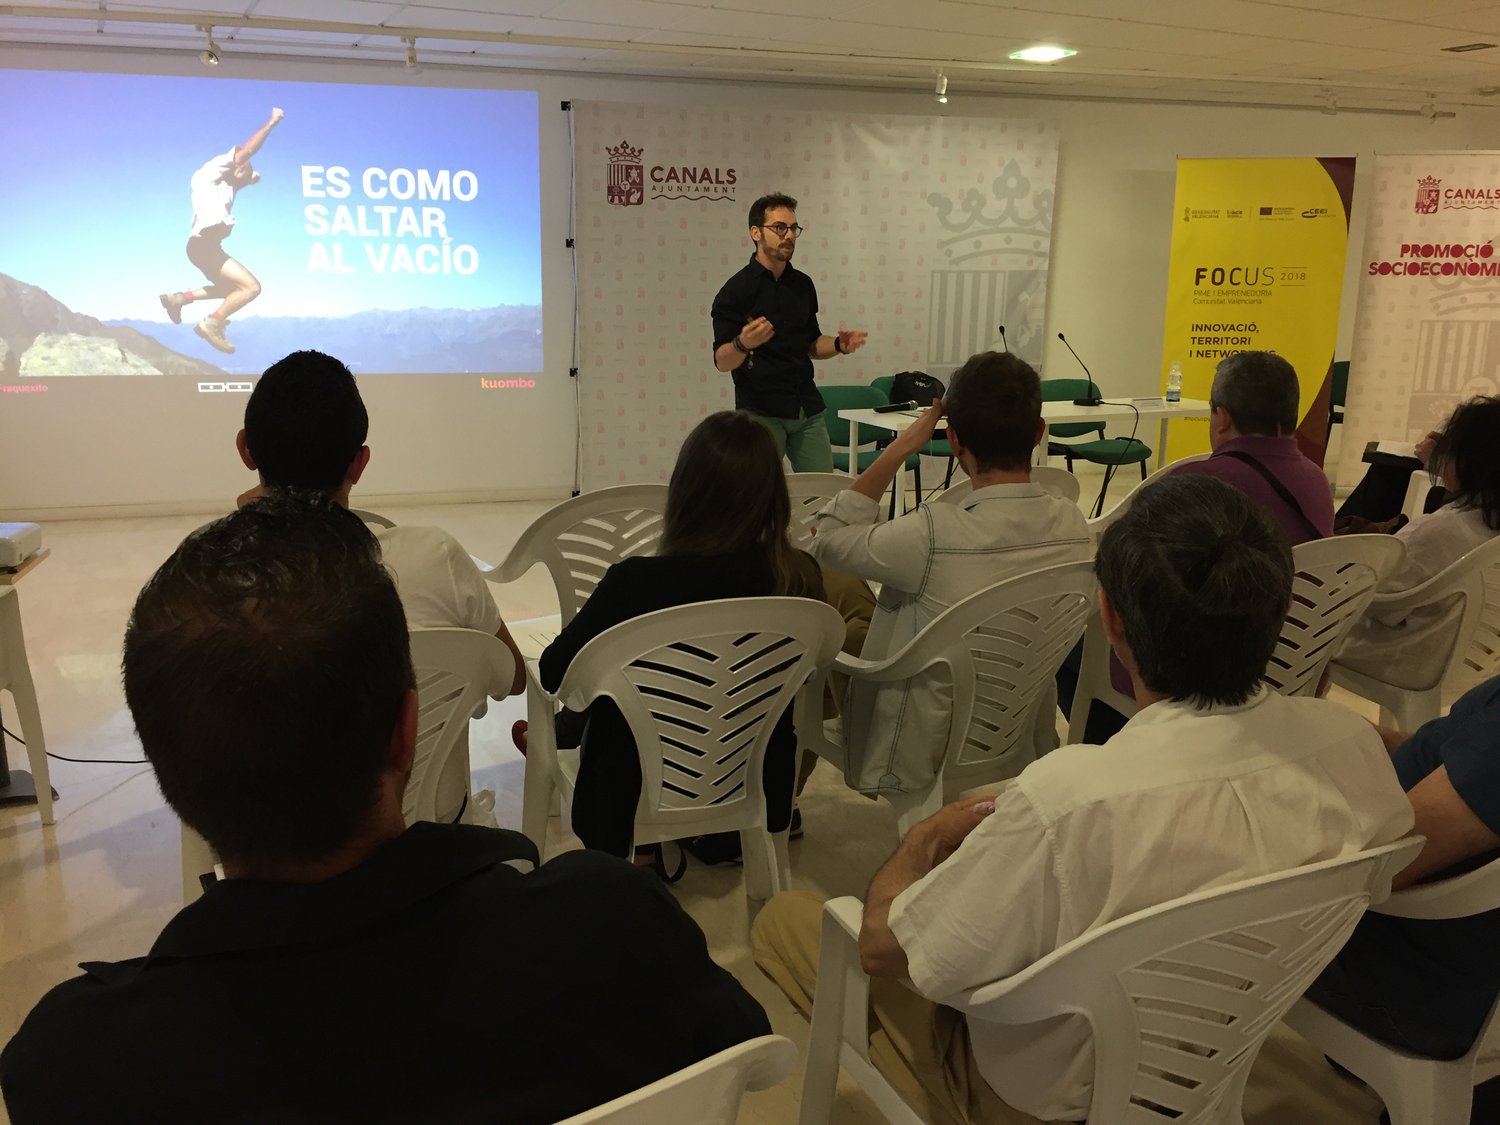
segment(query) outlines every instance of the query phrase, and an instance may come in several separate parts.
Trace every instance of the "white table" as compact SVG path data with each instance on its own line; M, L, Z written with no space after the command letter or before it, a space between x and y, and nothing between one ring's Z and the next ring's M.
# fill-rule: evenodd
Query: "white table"
M1135 426L1137 414L1141 423L1157 422L1156 468L1164 466L1169 422L1176 418L1208 417L1211 405L1205 400L1185 399L1169 404L1158 397L1113 400L1097 407L1076 406L1070 401L1042 402L1042 418L1048 429L1054 424L1088 423L1125 423ZM921 410L881 413L871 408L838 410L837 416L849 422L849 474L858 476L856 452L860 443L859 429L864 426L891 433L906 429L921 416ZM1047 464L1048 433L1044 433L1039 447L1038 464Z

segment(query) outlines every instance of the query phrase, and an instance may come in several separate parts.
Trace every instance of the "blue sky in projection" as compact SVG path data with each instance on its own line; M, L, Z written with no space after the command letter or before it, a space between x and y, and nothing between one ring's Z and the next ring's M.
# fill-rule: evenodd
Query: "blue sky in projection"
M163 319L157 294L206 284L184 253L191 224L190 177L204 162L246 141L278 105L287 115L253 161L262 181L240 191L234 205L235 228L223 247L260 279L264 292L240 316L342 316L361 311L541 304L537 98L536 93L197 78L0 71L0 152L0 271L41 287L74 310L97 317ZM420 169L435 183L478 188L470 200L373 197L416 185ZM347 168L348 195L344 199L304 194L330 180L308 168ZM305 209L326 207L322 233Z

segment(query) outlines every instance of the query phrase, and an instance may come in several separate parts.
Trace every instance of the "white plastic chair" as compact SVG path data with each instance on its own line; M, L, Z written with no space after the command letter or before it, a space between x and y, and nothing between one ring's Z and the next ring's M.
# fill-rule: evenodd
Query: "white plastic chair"
M580 750L556 747L554 715L560 704L581 712L596 698L610 697L628 724L640 758L642 782L635 818L633 844L645 844L737 829L741 835L747 890L752 899L765 899L789 885L784 831L773 840L768 828L762 769L767 746L777 721L808 680L831 663L844 638L844 623L838 612L824 603L798 598L756 597L687 604L654 612L619 624L591 640L571 662L555 695L545 692L528 664L529 737L523 807L523 830L545 857L547 819L557 793L570 803L581 760Z
M1152 472L1107 512L1086 521L1092 536L1096 544L1107 528L1128 512L1130 506L1143 490L1179 466L1206 460L1211 454L1206 452L1183 457Z
M1076 504L1081 492L1081 485L1074 474L1054 466L1031 466L1031 480L1048 492ZM972 480L964 479L931 497L928 502L962 503L973 490Z
M1451 633L1452 647L1435 682L1422 688L1401 687L1334 661L1330 667L1332 682L1381 706L1383 720L1404 731L1415 731L1421 724L1441 715L1443 692L1463 690L1500 671L1500 536L1474 549L1434 577L1407 591L1374 597L1367 612L1382 618L1407 615L1418 609L1452 601L1459 606L1457 628Z
M1480 1056L1500 1006L1497 999L1467 1055L1451 1061L1424 1058L1374 1040L1304 997L1289 1012L1284 1021L1329 1057L1367 1083L1385 1103L1393 1125L1466 1125L1471 1119L1473 1086L1500 1074L1500 1055ZM1422 884L1394 894L1383 904L1371 908L1374 912L1407 918L1436 920L1467 917L1500 908L1500 860L1495 860L1474 871L1438 882Z
M439 781L452 754L467 750L470 718L490 699L508 696L514 676L514 657L496 635L463 628L415 629L410 634L412 659L416 672L418 700L417 744L411 774L403 799L403 816L407 824L437 820L436 798Z
M475 630L455 628L413 630L410 634L418 697L418 732L412 770L403 799L403 818L407 824L437 820L436 791L445 766L455 750L467 748L469 720L487 697L502 698L507 695L514 676L514 658L498 637ZM202 894L201 879L219 860L207 842L189 826L181 824L181 874L184 905Z
M627 1095L558 1123L567 1125L734 1125L744 1091L766 1089L784 1080L795 1068L797 1053L794 1042L784 1036L768 1035L745 1041Z
M382 515L366 510L354 508L349 508L350 512L370 527L378 529L388 529L396 526L394 521Z
M1273 689L1284 695L1315 695L1325 672L1342 642L1375 598L1378 585L1401 565L1405 546L1391 535L1353 535L1310 541L1293 547L1294 577L1290 607L1264 677ZM1085 739L1089 707L1096 698L1128 718L1138 711L1134 698L1115 689L1110 679L1110 649L1098 612L1091 614L1086 631L1079 678L1069 719L1068 742L1077 744Z
M1064 657L1077 641L1094 600L1095 583L1091 562L1075 562L1046 568L992 585L946 609L904 647L879 662L839 654L832 668L855 680L888 685L940 668L954 685L949 735L931 785L923 791L883 794L897 811L899 834L939 809L946 798L965 789L1014 777L1034 759L1033 731L1038 703L1053 680ZM821 689L798 698L799 744L844 769L849 748L833 741L821 720Z
M1345 857L1186 896L1108 923L1073 940L1012 977L973 990L967 1001L968 1018L1016 1025L1076 1014L1087 1018L1092 1030L1094 1073L1090 1120L1116 1125L1162 1125L1186 1122L1242 1125L1241 1102L1245 1082L1261 1044L1287 1009L1342 946L1368 903L1386 898L1391 878L1419 852L1423 839L1415 837ZM840 898L825 905L817 986L801 1104L800 1125L820 1125L830 1119L840 1063L894 1123L920 1125L920 1120L869 1061L868 979L859 968L858 937L863 907L857 898Z
M854 478L844 473L803 472L787 474L786 481L791 502L790 537L795 546L804 549L813 538L812 529L816 517L823 507L839 493L850 488Z
M524 531L501 564L494 566L476 558L475 563L489 581L501 583L517 580L539 562L546 567L557 590L562 624L566 625L590 595L610 566L629 557L654 555L660 539L668 487L663 484L635 484L605 488L566 500L541 515Z
M35 788L41 823L48 826L55 823L54 807L45 739L37 699L26 653L18 596L13 587L0 586L0 690L8 690L13 698Z

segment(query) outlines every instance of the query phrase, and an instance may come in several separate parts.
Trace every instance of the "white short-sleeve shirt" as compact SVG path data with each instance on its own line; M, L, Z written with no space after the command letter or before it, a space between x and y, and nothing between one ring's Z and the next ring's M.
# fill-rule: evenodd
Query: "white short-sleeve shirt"
M239 188L227 178L234 165L238 146L205 162L192 176L190 186L193 213L191 235L196 236L208 228L217 225L232 227L235 221L231 210ZM251 182L258 182L260 176L258 172L252 174Z
M1284 697L1262 688L1246 705L1197 711L1186 703L1160 702L1144 708L1103 746L1065 746L1030 766L997 797L996 811L980 823L952 856L893 900L890 927L908 957L911 980L924 996L964 1011L971 990L1012 975L1080 935L1126 915L1205 889L1345 855L1400 838L1410 830L1414 816L1380 739L1368 722L1329 700ZM1046 1119L1082 1120L1089 1110L1093 1060L1087 1022L1077 1016L1012 1028L970 1016L967 1023L980 1072L999 1096L1016 1109Z
M401 526L372 529L381 547L382 558L395 583L410 629L462 627L494 635L501 629L502 618L486 582L469 555L454 537L436 527ZM453 754L437 784L436 803L439 819L445 821L457 816L468 791L469 762L466 755Z

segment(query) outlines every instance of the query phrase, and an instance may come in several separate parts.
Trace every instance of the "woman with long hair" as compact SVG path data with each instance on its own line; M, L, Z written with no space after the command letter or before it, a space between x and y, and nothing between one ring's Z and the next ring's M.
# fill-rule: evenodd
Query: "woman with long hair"
M1416 517L1395 533L1407 548L1402 566L1380 586L1380 593L1400 592L1420 585L1500 533L1500 396L1478 396L1458 405L1434 441L1427 468L1446 491L1446 499L1435 511ZM1340 663L1392 683L1418 688L1429 686L1436 679L1456 625L1455 606L1428 606L1397 617L1366 616L1351 632L1337 658Z
M653 611L688 603L752 596L822 597L822 584L817 565L788 541L790 503L779 452L769 431L748 414L728 410L707 416L685 439L669 482L663 530L657 555L624 560L609 569L583 607L540 658L540 679L548 691L558 687L571 661L590 640L615 625ZM589 707L573 807L572 828L586 846L624 856L629 850L641 779L637 750L625 720L611 700L598 699ZM768 747L764 775L770 830L779 832L789 827L796 762L796 741L789 712L780 717ZM643 850L637 861L661 868L660 852Z

